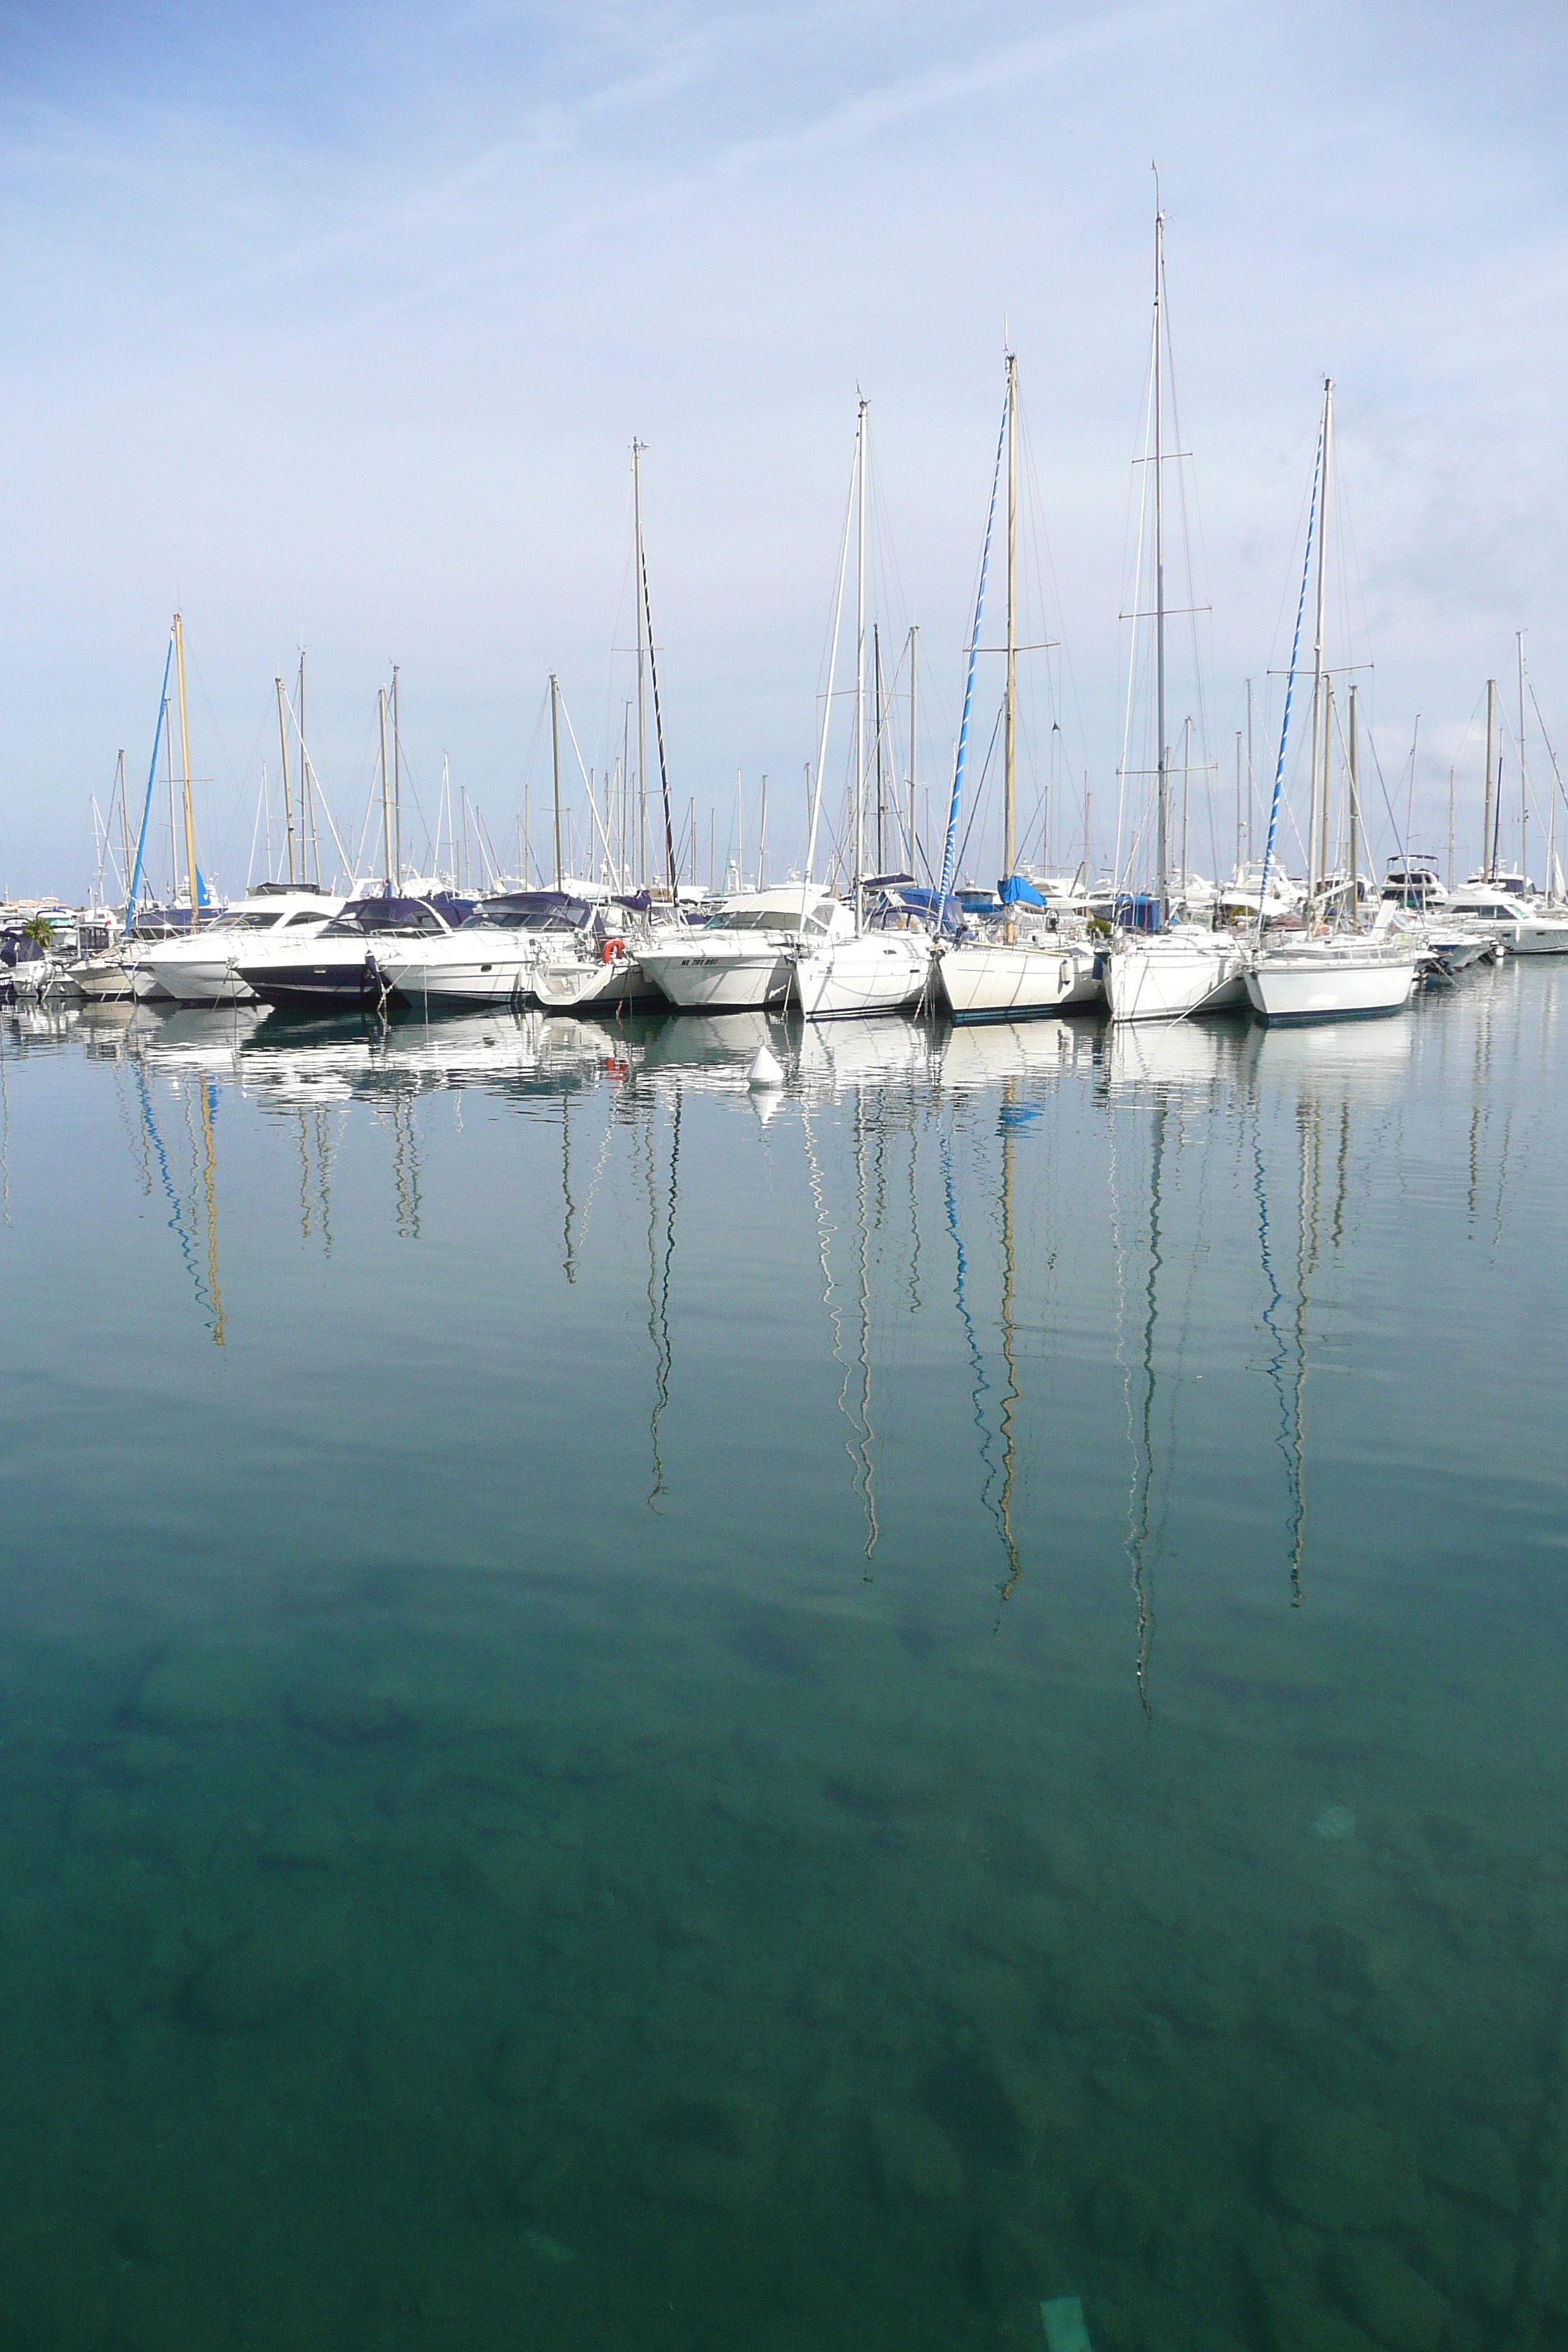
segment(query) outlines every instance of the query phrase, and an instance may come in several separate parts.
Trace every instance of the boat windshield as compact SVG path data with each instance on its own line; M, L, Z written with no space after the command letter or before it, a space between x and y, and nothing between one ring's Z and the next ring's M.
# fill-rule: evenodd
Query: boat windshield
M458 928L464 930L541 931L554 929L579 929L592 919L592 908L584 903L554 892L508 895L480 905Z
M423 935L439 935L449 929L432 907L422 901L395 898L375 898L357 901L324 927L324 937L363 937L370 933L409 932Z
M713 919L711 928L717 930L772 930L791 931L802 929L826 931L837 900L824 898L802 922L800 897L796 896L786 901L722 910Z
M237 931L254 932L265 930L279 925L284 920L284 911L280 909L255 910L235 916L222 928Z

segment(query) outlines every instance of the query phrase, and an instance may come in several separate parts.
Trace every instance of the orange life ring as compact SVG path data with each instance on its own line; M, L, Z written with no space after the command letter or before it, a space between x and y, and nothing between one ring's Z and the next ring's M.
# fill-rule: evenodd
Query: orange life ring
M607 964L620 957L624 957L626 952L624 941L618 938L608 938L604 941L602 949L602 961Z

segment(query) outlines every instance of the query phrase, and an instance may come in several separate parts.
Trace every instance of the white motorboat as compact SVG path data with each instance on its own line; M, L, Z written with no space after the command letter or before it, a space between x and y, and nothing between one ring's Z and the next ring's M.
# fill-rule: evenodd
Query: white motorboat
M260 1000L277 1005L310 1006L327 1011L335 1006L381 1006L388 994L381 964L410 939L431 939L452 935L453 926L431 901L381 894L351 900L330 922L317 929L269 935L253 943L237 942L236 964L239 975Z
M1257 1014L1271 1023L1295 1023L1373 1016L1394 1013L1407 1005L1415 982L1420 942L1414 932L1375 938L1351 933L1256 948L1248 958L1245 982L1247 996Z
M1112 1018L1118 1022L1180 1018L1191 1014L1239 1009L1247 1003L1245 954L1238 941L1229 934L1177 926L1150 936L1121 931L1102 959L1104 986Z
M262 884L251 891L239 908L206 927L148 945L131 945L121 953L129 971L131 992L138 1000L193 1004L251 1002L254 992L237 971L237 952L254 946L261 935L274 932L313 937L344 905L342 896L291 885Z
M386 989L411 1003L525 1003L534 997L537 969L554 956L576 956L579 940L594 940L595 908L586 900L560 890L511 892L485 901L451 931L414 933L390 940L375 948L376 968Z
M1524 893L1498 883L1471 880L1449 895L1443 909L1446 920L1477 931L1513 955L1568 954L1568 916L1552 912Z
M782 1006L789 997L800 950L853 936L853 916L837 898L816 887L796 883L768 891L737 894L725 900L712 920L702 928L671 925L657 934L637 958L645 973L677 1008L705 1012L762 1010Z

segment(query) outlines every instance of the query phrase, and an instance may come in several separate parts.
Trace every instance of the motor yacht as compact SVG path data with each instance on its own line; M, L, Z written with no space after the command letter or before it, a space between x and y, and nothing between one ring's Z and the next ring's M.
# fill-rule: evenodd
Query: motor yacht
M238 908L207 927L170 939L128 948L121 958L129 975L131 992L138 1000L190 1004L237 1003L253 1000L254 991L237 971L237 951L253 947L264 934L314 937L344 906L342 896L297 886L266 883L255 887Z
M450 935L472 902L447 900L444 909L433 901L384 894L353 899L320 929L268 933L254 942L237 941L234 960L237 974L261 1001L277 1005L333 1006L384 1003L392 992L380 969L380 958L411 940L437 939Z
M795 883L765 891L735 894L724 900L709 923L698 928L673 923L656 934L638 957L644 971L677 1008L704 1012L761 1010L783 1005L791 994L799 953L855 935L850 908L818 886Z
M596 909L589 899L564 890L513 891L481 901L456 929L445 933L407 933L374 946L375 967L384 986L406 1003L445 1004L530 1002L534 997L536 969L555 956L575 954L579 942L595 937Z
M1568 916L1552 912L1526 893L1521 877L1502 877L1494 881L1471 879L1449 895L1443 911L1447 920L1484 934L1510 954L1568 954Z

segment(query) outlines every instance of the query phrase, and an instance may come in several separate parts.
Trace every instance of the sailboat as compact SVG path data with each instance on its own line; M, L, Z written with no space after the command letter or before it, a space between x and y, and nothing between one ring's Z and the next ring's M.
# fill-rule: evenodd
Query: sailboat
M1100 995L1095 951L1085 942L1056 934L1023 910L1045 908L1039 891L1016 872L1016 465L1017 360L1011 352L1007 355L1005 424L1007 482L1005 700L1005 714L1004 877L1000 892L1007 912L999 927L986 936L938 944L934 951L939 992L944 1006L955 1023L1013 1020L1058 1013L1069 1004L1091 1001Z
M1287 943L1263 941L1261 916L1246 970L1246 992L1255 1013L1269 1023L1298 1023L1393 1013L1409 1003L1422 943L1418 930L1362 933L1357 920L1358 802L1356 688L1350 688L1347 804L1350 822L1350 880L1347 886L1328 872L1329 808L1333 729L1331 679L1324 660L1327 607L1327 521L1332 460L1332 380L1326 377L1305 555L1265 859L1265 884L1276 838L1302 613L1316 531L1317 553L1310 787L1307 844L1309 870L1305 911L1310 930ZM1335 913L1331 926L1323 920L1331 903Z
M1163 419L1163 389L1166 361L1163 211L1156 209L1152 351L1154 662L1156 688L1156 866L1152 931L1120 929L1103 963L1104 984L1112 1017L1117 1020L1164 1019L1239 1006L1244 1003L1242 951L1234 938L1193 925L1172 925L1169 861L1171 764L1166 726L1166 635Z
M849 921L832 921L816 937L805 931L805 891L802 898L803 936L795 952L795 986L802 1013L808 1019L886 1013L919 1003L930 982L931 945L924 929L880 929L866 920L865 803L867 779L865 559L866 553L866 475L868 403L862 397L858 410L854 496L857 538L857 664L855 695L854 779L855 808L853 900ZM830 661L829 690L825 702L807 864L808 891L832 695ZM883 714L878 709L877 729L879 742ZM837 654L837 614L836 610L834 659Z

